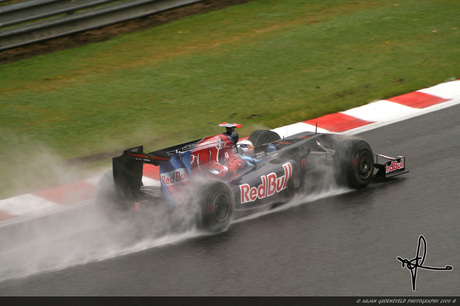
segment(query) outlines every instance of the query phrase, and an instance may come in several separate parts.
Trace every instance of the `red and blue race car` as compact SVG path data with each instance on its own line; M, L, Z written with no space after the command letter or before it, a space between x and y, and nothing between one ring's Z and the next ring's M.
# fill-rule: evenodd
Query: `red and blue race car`
M368 143L361 139L337 134L305 132L283 138L272 130L256 130L247 139L240 141L236 129L242 125L231 123L223 123L219 125L227 129L224 133L184 143L148 153L143 152L143 145L125 150L121 156L113 158L113 169L102 178L98 194L98 202L120 211L127 211L136 206L163 203L175 209L198 203L195 219L200 228L212 231L221 231L227 228L235 211L247 210L289 202L296 193L307 192L319 179L323 172L318 170L325 167L332 170L334 180L338 185L356 189L366 187L373 178L387 178L408 172L405 166L405 156L395 158L374 153ZM144 164L150 164L159 167L161 185L157 187L142 186ZM379 163L378 159L383 159L385 163Z

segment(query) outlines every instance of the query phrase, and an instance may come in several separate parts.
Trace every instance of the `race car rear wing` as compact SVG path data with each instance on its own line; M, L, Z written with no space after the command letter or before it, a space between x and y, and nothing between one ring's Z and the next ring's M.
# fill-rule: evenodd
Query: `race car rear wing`
M140 194L140 187L142 186L143 168L143 164L151 164L158 166L165 162L169 162L173 156L189 150L194 147L194 146L199 140L193 141L174 146L148 153L143 152L143 146L139 146L124 150L121 156L112 158L112 168L114 181L116 189L120 196L129 199L136 199Z
M405 168L405 156L399 156L396 158L383 155L379 154L374 154L375 160L374 167L378 170L375 176L382 178L388 178L410 172ZM383 163L379 163L379 158L382 158L387 161Z
M114 181L116 189L119 195L126 199L136 199L140 194L140 187L142 186L143 166L144 163L159 165L170 160L171 158L162 152L158 152L158 154L146 153L143 152L143 146L136 147L124 150L121 156L115 157L112 160L112 168Z

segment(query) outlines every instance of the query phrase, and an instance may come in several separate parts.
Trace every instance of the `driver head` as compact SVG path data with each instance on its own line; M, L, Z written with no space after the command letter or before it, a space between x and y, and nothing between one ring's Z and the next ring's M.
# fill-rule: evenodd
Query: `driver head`
M248 140L242 140L237 143L238 153L250 156L254 154L254 146L252 142Z

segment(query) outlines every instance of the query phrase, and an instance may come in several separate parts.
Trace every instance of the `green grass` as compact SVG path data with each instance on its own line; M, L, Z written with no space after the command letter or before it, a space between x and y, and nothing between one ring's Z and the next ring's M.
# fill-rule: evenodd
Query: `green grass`
M326 0L260 0L205 14L191 17L106 41L0 66L0 131L2 180L6 182L0 189L0 195L8 195L19 188L8 178L41 161L30 158L37 146L63 160L145 144L149 151L179 142L197 138L220 132L217 126L221 121L233 121L243 124L240 134L245 136L257 128L272 128L312 118L427 87L460 77L460 2L447 0L364 1ZM28 188L33 189L55 182L52 177L45 180L28 179ZM35 177L40 177L41 170L37 169Z

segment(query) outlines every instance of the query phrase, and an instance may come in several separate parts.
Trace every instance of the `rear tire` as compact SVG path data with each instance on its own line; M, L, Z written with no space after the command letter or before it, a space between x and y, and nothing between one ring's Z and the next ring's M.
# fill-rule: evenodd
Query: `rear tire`
M234 203L233 196L229 187L222 183L212 185L207 191L201 204L202 215L199 224L202 229L213 232L219 232L227 229L231 221L233 213Z
M280 140L281 138L276 132L269 130L256 130L249 136L249 140L253 143L254 147L257 147L264 144L271 143L269 142Z
M367 186L370 182L372 180L374 167L374 161L373 152L370 146L366 141L357 139L348 139L339 145L334 155L335 180L341 186L349 187L355 189L359 189Z

